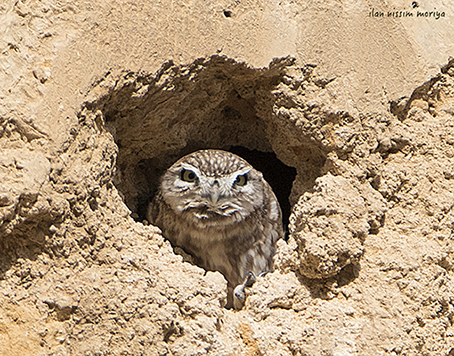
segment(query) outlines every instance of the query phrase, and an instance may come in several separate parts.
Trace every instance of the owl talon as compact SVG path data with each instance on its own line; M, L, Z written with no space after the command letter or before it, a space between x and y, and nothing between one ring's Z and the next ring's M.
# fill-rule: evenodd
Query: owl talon
M246 294L245 289L248 288L252 287L256 281L257 277L255 275L252 271L249 271L247 276L243 284L238 285L234 290L233 294L234 300L234 308L237 310L241 310L244 305L246 298Z
M244 284L239 284L234 290L233 295L233 299L234 309L239 310L243 308L246 299L245 286Z
M263 277L269 273L273 272L271 271L265 271L261 273L257 276L259 277Z
M242 284L246 287L252 287L252 285L256 282L256 278L255 274L251 271L249 271L244 283Z

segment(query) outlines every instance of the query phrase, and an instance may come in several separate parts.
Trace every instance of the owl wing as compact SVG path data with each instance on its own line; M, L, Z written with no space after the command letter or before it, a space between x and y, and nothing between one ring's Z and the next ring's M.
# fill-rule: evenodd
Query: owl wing
M163 197L161 192L158 192L151 201L148 206L147 211L146 217L150 224L156 225L159 217L162 204Z
M235 309L241 309L244 305L246 298L246 288L251 287L254 283L257 277L261 277L269 272L273 271L273 257L276 251L276 241L285 236L282 224L282 213L278 201L270 187L268 185L266 193L270 199L264 212L261 227L255 231L255 241L252 247L243 254L240 260L240 275L244 278L244 282L236 286L233 291L233 304Z

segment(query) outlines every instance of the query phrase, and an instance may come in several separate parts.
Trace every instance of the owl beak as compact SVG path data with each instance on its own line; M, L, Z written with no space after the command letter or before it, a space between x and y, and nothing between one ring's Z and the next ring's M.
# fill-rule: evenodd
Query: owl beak
M219 201L220 194L218 189L213 189L213 190L210 195L211 201L214 205L215 204Z
M214 180L211 186L210 197L210 199L213 205L217 204L218 200L219 202L220 194L220 189L218 180Z

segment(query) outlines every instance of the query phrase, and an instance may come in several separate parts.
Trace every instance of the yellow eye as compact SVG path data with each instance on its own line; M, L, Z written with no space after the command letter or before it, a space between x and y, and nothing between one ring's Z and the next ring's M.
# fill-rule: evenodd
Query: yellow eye
M190 182L194 182L197 180L197 176L194 172L189 170L183 169L181 173L181 178L183 181Z
M243 174L245 175L239 175L236 179L234 183L235 185L240 186L245 186L247 183L247 174Z

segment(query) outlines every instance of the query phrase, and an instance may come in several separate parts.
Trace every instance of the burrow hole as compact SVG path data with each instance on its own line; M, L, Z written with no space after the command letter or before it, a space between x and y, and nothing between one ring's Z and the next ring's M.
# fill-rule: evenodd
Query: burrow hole
M107 130L112 134L118 147L117 171L114 183L136 220L142 222L145 218L147 206L157 190L161 175L177 160L187 154L200 149L221 149L233 152L244 158L262 173L275 192L282 208L284 227L288 224L291 208L300 195L312 187L325 161L325 155L306 137L299 137L294 127L276 113L274 90L282 80L287 66L292 62L286 59L273 61L268 68L256 69L224 57L215 56L198 60L187 66L178 66L168 62L155 74L147 76L132 74L125 78L125 83L108 95L89 105L90 110L101 110Z

